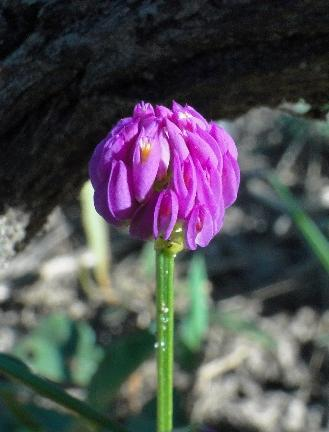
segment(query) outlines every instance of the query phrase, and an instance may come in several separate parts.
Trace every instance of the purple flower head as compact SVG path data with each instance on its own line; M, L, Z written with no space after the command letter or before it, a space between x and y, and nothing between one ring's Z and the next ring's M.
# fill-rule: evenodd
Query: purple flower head
M222 227L225 209L233 204L236 199L240 180L240 172L237 160L237 151L234 141L226 131L213 122L209 123L195 110L188 105L184 107L174 102L171 110L163 106L154 107L148 103L141 102L135 106L132 117L122 119L117 123L109 134L96 147L89 164L90 178L95 191L94 196L95 208L108 222L118 226L128 224L132 235L141 239L160 238L169 240L177 227L181 228L184 235L185 247L193 250L200 246L206 246Z

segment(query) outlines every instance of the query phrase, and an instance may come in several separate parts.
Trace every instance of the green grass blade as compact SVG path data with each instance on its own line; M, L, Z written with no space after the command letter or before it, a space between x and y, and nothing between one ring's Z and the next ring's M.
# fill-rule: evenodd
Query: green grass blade
M95 276L98 283L101 287L109 287L110 285L109 273L110 257L110 250L109 227L103 218L99 216L94 207L93 198L93 189L90 181L87 181L82 188L80 196L82 222L86 237L89 249L91 250L95 257Z
M190 265L188 275L188 285L190 305L188 313L182 322L180 336L187 347L192 351L199 351L204 336L207 331L209 322L209 308L207 286L208 281L204 257L199 253L194 253Z
M101 413L93 409L92 407L80 400L71 396L55 384L33 373L24 363L12 356L0 352L0 372L9 377L16 380L37 392L38 394L47 398L58 404L97 426L112 432L127 432L127 430L111 420Z
M154 264L155 260L155 255L156 255L154 247L154 243L150 241L147 241L143 247L140 255L140 259L141 267L145 276L148 280L153 280L155 276L155 268Z
M280 182L277 176L272 174L268 176L268 180L286 208L293 221L296 225L311 249L322 265L325 270L329 273L329 241L320 230L314 222L303 210L288 188Z

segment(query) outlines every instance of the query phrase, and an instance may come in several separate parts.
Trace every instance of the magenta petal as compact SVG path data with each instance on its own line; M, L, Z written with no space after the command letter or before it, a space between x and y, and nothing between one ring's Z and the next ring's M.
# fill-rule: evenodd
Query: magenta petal
M196 133L191 132L187 132L187 140L190 151L193 159L197 159L202 163L206 163L209 161L216 167L218 164L218 160L215 153L212 149L210 145Z
M214 228L214 232L217 233L221 228L223 224L225 211L224 201L223 194L223 189L221 171L220 173L217 169L213 169L210 174L210 187L213 192L214 200L216 206L216 210L213 215Z
M139 117L147 115L154 115L154 111L153 107L150 103L146 103L142 101L135 106L133 114L134 117Z
M108 150L106 154L107 158L112 158L113 156L117 159L121 159L127 161L129 157L134 140L137 136L139 129L139 122L135 120L131 120L130 122L123 127L119 134L112 136L107 144Z
M222 161L222 152L219 144L213 136L208 132L203 130L198 126L196 130L199 136L210 146L212 150L215 154L221 169Z
M178 154L175 151L175 155L173 159L173 181L175 190L178 195L180 199L180 201L186 197L188 193L187 185L186 184L184 178L183 167L183 163L179 158Z
M132 198L130 180L129 182L127 169L124 163L120 161L113 160L112 168L109 181L108 190L108 200L110 212L119 220L124 220L131 217L132 213L134 210L134 203Z
M98 144L93 154L89 164L89 173L92 184L96 188L99 183L102 183L108 179L110 173L112 160L114 155L118 158L126 152L124 142L120 136L114 137L109 135Z
M132 121L132 117L129 117L119 120L110 132L108 136L108 138L112 137L120 133L124 127L125 125L129 125Z
M197 233L196 226L199 212L198 207L194 207L189 217L185 230L185 241L187 248L191 250L195 250L197 248L196 241L196 235Z
M133 187L136 200L140 202L144 200L149 193L153 185L158 172L161 154L159 140L145 136L143 129L139 137L136 141L133 156ZM143 153L143 148L150 149Z
M126 159L130 147L128 143L128 142L125 141L123 135L119 134L110 139L110 140L107 151L104 154L104 162L106 159L111 160L112 160L114 156L116 159Z
M234 141L231 136L227 134L227 138L226 136L228 150L232 157L233 157L236 161L238 157L238 153L237 148Z
M208 128L208 124L206 120L196 111L191 107L187 105L184 107L176 102L174 101L172 106L173 114L173 121L182 129L194 130L198 127L207 130Z
M170 150L168 140L164 133L163 129L161 129L158 134L158 138L160 145L161 153L158 172L157 175L157 179L161 180L162 179L167 175L170 159Z
M195 118L201 121L203 126L203 128L208 128L208 123L206 119L192 107L188 105L186 105L185 108L186 111ZM201 124L199 123L198 123L199 125Z
M175 190L178 197L179 203L179 217L184 218L189 214L195 201L196 192L197 186L197 182L195 168L192 160L190 155L185 161L181 162L177 155L175 155L173 165L173 181Z
M185 217L191 210L195 202L197 187L196 171L191 157L188 157L183 163L183 176L186 188L187 188L187 199L185 203L185 208L183 213Z
M155 208L158 198L158 194L153 194L148 202L144 204L139 206L132 219L130 225L130 234L133 236L142 240L147 240L154 237L153 229L154 225L154 220Z
M213 221L211 215L207 210L206 208L202 207L200 207L199 214L199 216L202 226L201 230L197 233L196 238L196 244L202 247L203 247L207 246L212 239L215 233L213 231Z
M184 110L184 107L180 104L175 101L173 101L172 104L172 111L175 112L180 112Z
M236 146L233 139L232 138L223 128L219 127L216 123L212 123L211 125L210 134L215 138L218 143L220 148L221 148L223 154L224 154L228 151L231 155L233 158L237 160L238 156L238 154Z
M90 160L88 168L89 172L89 176L94 189L96 189L99 183L100 184L103 180L104 182L104 173L99 171L100 164L102 164L102 159L104 148L104 141L103 139L96 147L94 151Z
M130 141L137 136L139 129L139 121L133 120L135 121L131 121L127 124L126 124L121 132L121 135L125 141L125 142L129 142Z
M94 196L94 202L95 208L98 214L99 214L108 222L115 225L120 225L120 220L116 219L114 215L110 212L108 204L108 182L103 182L102 184L98 185L99 186L95 189Z
M240 181L240 172L238 164L234 157L228 152L224 157L223 164L222 180L223 194L225 208L231 206L236 199Z
M155 238L159 237L159 234L163 236L165 240L168 240L176 223L177 219L178 211L178 200L176 195L174 191L168 189L161 192L155 207L154 220L154 226L153 230Z
M169 138L169 142L171 145L172 150L176 150L181 160L185 160L188 156L189 155L189 151L186 144L181 132L181 130L173 123L169 120L167 118L166 123L166 125L168 133Z
M157 134L159 128L158 125L158 121L155 120L153 116L149 116L142 119L141 118L140 125L141 129L145 130L144 131L144 135L151 138L154 138Z
M170 118L172 115L172 111L166 107L159 105L158 104L155 108L155 115L161 118L166 118L166 117Z
M218 232L223 223L224 211L224 204L222 190L222 178L220 172L210 164L209 166L202 166L198 160L196 166L196 171L198 180L197 189L197 202L203 205L204 208L208 210L212 217L214 232Z
M185 239L186 245L189 249L194 250L196 249L198 245L203 247L208 245L214 235L212 218L209 212L204 207L200 205L196 205L192 211L187 222L187 227L185 233Z
M216 195L220 195L221 190L212 190L210 182L210 170L207 168L202 166L199 161L196 161L196 174L198 179L197 186L197 198L198 202L210 209L210 210L214 215L217 210L217 204Z

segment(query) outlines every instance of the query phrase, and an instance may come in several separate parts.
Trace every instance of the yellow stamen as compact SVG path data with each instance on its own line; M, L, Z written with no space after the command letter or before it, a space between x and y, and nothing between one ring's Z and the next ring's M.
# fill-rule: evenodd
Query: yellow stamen
M140 144L140 157L142 162L146 162L148 158L151 151L152 146L150 141L146 138L142 138Z

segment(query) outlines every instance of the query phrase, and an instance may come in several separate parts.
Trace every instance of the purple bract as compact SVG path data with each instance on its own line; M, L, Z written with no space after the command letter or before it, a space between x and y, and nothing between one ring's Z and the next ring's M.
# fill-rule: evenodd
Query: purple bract
M200 246L206 246L222 227L225 210L236 200L240 177L240 172L237 160L237 151L234 141L226 131L213 122L208 123L198 112L188 105L184 107L174 102L171 110L162 106L153 107L150 103L142 103L137 104L131 117L120 120L106 137L97 146L90 161L89 168L90 179L95 190L94 199L96 210L110 223L116 225L128 224L132 235L141 239L159 238L169 239L175 227L182 226L185 239L185 247L192 250Z

